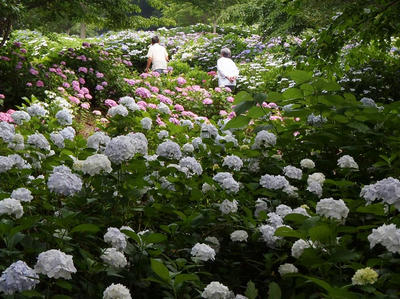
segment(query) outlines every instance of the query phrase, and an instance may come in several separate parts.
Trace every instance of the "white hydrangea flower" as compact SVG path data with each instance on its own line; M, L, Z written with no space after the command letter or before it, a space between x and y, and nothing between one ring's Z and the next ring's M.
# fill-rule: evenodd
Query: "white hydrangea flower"
M165 104L161 102L161 104L160 102L157 106L157 108L160 113L168 114L172 113L171 112L168 106Z
M202 166L201 165L195 158L191 157L185 157L180 160L179 165L184 171L188 177L191 177L193 175L201 175L203 172Z
M238 205L237 207L238 202L235 200L231 201L226 199L221 203L219 208L222 214L236 213L238 209Z
M39 133L34 133L36 134L29 135L28 138L27 143L39 149L50 151L50 145L48 141L45 136Z
M1 292L7 295L11 295L17 292L21 292L34 289L36 285L40 282L39 277L35 271L31 268L23 261L20 260L10 265L10 266L2 272L0 279L0 292Z
M189 127L187 128L192 129L194 128L194 124L189 120L180 120L180 125L183 127Z
M283 170L286 177L298 180L301 180L302 178L302 170L293 166L285 166Z
M194 151L194 146L192 144L188 143L184 144L182 147L182 151L187 154L193 153Z
M71 125L72 123L72 119L73 117L70 112L66 109L61 109L63 110L58 111L55 116L60 125Z
M239 171L242 167L243 166L243 162L242 159L237 156L233 155L229 155L231 156L226 156L224 159L223 166L226 166L235 171Z
M18 200L21 202L30 202L33 198L31 191L25 188L20 188L13 190L13 192L11 194L11 198Z
M17 154L13 154L8 156L8 158L12 160L12 162L16 168L21 169L30 169L32 168L30 164L19 155Z
M383 202L391 205L393 204L396 208L396 209L400 210L400 181L392 177L388 177L373 184L364 186L360 192L360 196L364 198L367 202L369 204L377 199L382 199Z
M87 147L90 148L97 150L103 151L109 142L112 139L103 132L97 132L92 135L88 137L87 142Z
M126 247L127 246L126 235L121 232L118 228L110 227L107 229L107 233L104 236L104 241L111 244L113 247L119 250L124 250Z
M233 179L233 177L231 173L225 172L221 172L217 173L217 174L213 176L213 180L217 182L221 185L225 179Z
M288 197L297 198L298 196L298 192L297 194L298 188L291 185L287 185L289 186L285 186L284 189L281 190L290 196Z
M215 237L211 236L209 236L205 238L205 242L212 248L214 249L216 253L218 253L220 248L220 244L219 240Z
M21 125L25 122L29 122L31 118L29 114L27 112L23 111L15 111L15 112L11 114L11 116L16 124Z
M315 163L310 159L302 159L300 162L300 164L302 168L311 169L315 168Z
M299 214L303 215L307 217L311 217L310 216L305 208L301 207L300 207L293 209L294 210L290 213L293 214Z
M322 185L316 181L310 181L308 184L307 191L311 192L315 194L320 198L321 197L323 192Z
M289 263L286 263L279 266L278 271L281 276L283 276L287 274L296 273L298 273L298 269L294 265Z
M221 185L221 187L229 193L235 193L239 192L240 188L240 186L238 182L237 182L232 178L228 178L224 179Z
M6 172L7 171L11 169L15 165L14 161L10 157L0 156L0 173Z
M214 138L218 136L218 130L215 126L211 124L203 123L201 126L201 133L200 137L203 138L210 138L214 137Z
M12 149L16 151L25 149L24 138L21 134L15 134L12 138L8 144L8 146L11 150ZM0 139L1 137L1 132L0 134ZM1 126L0 129L1 131Z
M136 151L134 144L131 142L131 138L127 136L119 136L112 138L110 142L107 145L104 152L112 162L116 164L120 164L124 161L128 161L129 160L135 155Z
M276 241L280 240L282 238L274 235L277 228L281 227L282 226L276 227L269 225L263 225L258 228L258 229L262 235L262 239L266 242L267 246L272 247L275 245Z
M400 253L400 229L397 229L396 224L390 224L388 225L384 224L378 228L372 230L372 233L368 236L368 240L370 243L370 248L373 248L376 244L380 244L384 246L387 250L393 253Z
M276 212L279 216L283 218L287 215L291 213L292 213L292 208L289 207L289 206L282 204L281 204L276 207Z
M56 132L52 132L51 134L50 132L50 139L56 146L60 148L64 148L65 146L64 142L64 138L60 133Z
M129 289L127 288L121 284L112 284L108 287L107 287L103 293L103 299L132 299Z
M306 248L310 248L311 246L309 243L302 239L298 239L292 246L291 251L291 255L296 258L298 259L303 253Z
M259 217L258 216L261 211L267 211L268 209L268 203L266 202L267 198L260 198L256 200L255 208L256 208L254 213L255 217Z
M246 231L242 230L237 230L233 232L232 232L230 236L231 240L234 242L247 242L248 234Z
M76 133L74 128L69 126L70 127L67 127L63 129L59 132L63 137L65 139L70 140L72 141L75 137L75 135Z
M269 132L265 130L261 130L263 131L258 132L255 138L255 141L253 145L252 146L253 149L261 149L273 146L275 146L277 137L272 133Z
M10 215L14 215L17 219L22 217L23 215L23 208L19 200L18 200L11 198L6 198L2 200L0 200L0 215L4 215L5 214Z
M148 141L146 137L143 133L130 133L126 136L129 137L131 142L133 145L135 149L135 153L138 153L143 155L147 155L148 151Z
M111 163L107 156L102 154L96 154L91 156L90 156L85 160L82 163L82 172L91 176L98 175L96 174L101 174L102 172L109 173L112 171Z
M150 130L152 126L152 119L148 117L143 117L145 118L142 118L140 122L143 129L148 130Z
M275 176L276 175L270 175L266 174L260 178L260 185L265 188L274 190L283 189L289 185L289 183L285 177L279 175Z
M157 135L158 139L159 139L161 140L166 138L169 137L169 132L165 130L161 130Z
M358 164L354 161L353 157L352 157L348 155L345 155L338 159L337 164L340 168L346 168L357 169L359 168Z
M0 122L0 138L2 138L4 142L11 142L14 137L15 133L15 129L13 125L8 123L9 122L2 121L4 122Z
M347 218L349 211L349 210L343 200L335 200L332 198L324 198L319 201L316 206L316 213L321 216L325 217L339 220L343 220Z
M268 218L267 223L274 227L278 227L283 225L283 218L281 216L274 212L271 212L267 214Z
M122 253L115 248L107 248L101 256L101 258L103 262L113 267L118 268L124 268L127 264L128 263L126 258L123 253Z
M170 140L167 140L160 144L157 148L156 154L159 156L169 159L173 159L178 160L180 159L182 155L179 144L176 143Z
M196 258L202 261L215 260L215 250L208 245L203 243L197 243L192 247L191 251L191 255Z
M42 105L36 103L27 108L27 112L28 112L30 116L35 117L43 117L47 115L48 111L44 108L43 109Z
M193 147L197 150L201 149L199 148L205 149L206 147L206 146L203 142L201 138L202 137L197 137L193 139L192 142Z
M120 115L124 117L128 115L128 110L125 106L121 105L111 107L108 111L107 114L111 116L111 117L115 117L116 115Z
M365 267L367 268L359 269L358 269L352 278L352 285L361 285L374 284L378 279L378 274L376 271L369 267Z
M219 282L215 281L209 283L206 287L201 294L202 298L213 299L229 299L232 295L231 291L229 291L228 287L227 287Z
M36 272L42 274L46 275L50 278L59 279L57 278L71 279L71 273L76 273L76 269L73 263L73 259L72 255L68 255L59 250L53 249L40 253L37 259L37 262L34 268Z
M318 173L314 173L310 175L309 176L307 180L307 183L310 184L312 182L316 182L322 185L324 183L325 179L325 175L322 173L316 172Z
M320 125L327 122L327 118L326 118L321 115L317 115L317 116L312 113L307 117L307 122L311 125Z
M130 110L132 111L136 111L140 109L140 107L138 106L133 98L128 96L126 96L119 99L119 103L120 105L124 105L126 107Z
M207 183L203 183L202 188L202 193L206 193L210 191L214 191L215 189L215 187L214 186Z
M80 191L81 191L83 183L81 179L76 175L72 173L71 169L63 165L61 166L54 167L52 174L49 177L47 185L50 191L66 196L71 196Z

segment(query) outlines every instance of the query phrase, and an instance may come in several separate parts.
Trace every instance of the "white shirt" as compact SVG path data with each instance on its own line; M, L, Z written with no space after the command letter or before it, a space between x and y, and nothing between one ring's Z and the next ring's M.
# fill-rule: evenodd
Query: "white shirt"
M235 77L237 78L239 74L239 71L236 65L232 60L232 59L224 57L220 57L217 62L218 82L219 87L223 87L227 85L236 85L236 79L232 82L227 78L230 77Z
M167 62L168 54L165 48L158 43L157 43L150 46L148 53L146 57L152 59L152 70L163 69L163 70L167 69Z

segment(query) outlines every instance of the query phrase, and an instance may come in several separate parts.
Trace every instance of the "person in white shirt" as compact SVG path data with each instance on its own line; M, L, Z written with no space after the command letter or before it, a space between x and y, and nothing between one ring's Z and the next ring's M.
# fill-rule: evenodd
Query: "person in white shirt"
M161 74L165 71L167 71L168 54L165 48L159 44L159 40L158 36L153 36L151 42L152 44L149 49L148 53L146 57L148 58L147 63L146 70L144 71L148 72L150 68L150 65L152 65L152 71L155 71Z
M217 64L218 83L219 87L227 87L231 89L233 91L236 85L236 80L239 74L239 71L236 65L232 60L230 57L231 57L231 53L230 49L226 48L222 48L224 49L221 49L221 58L218 59Z

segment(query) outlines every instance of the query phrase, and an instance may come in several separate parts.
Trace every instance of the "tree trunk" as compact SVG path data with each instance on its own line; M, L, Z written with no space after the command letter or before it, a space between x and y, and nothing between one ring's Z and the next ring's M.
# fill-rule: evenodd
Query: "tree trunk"
M69 35L70 35L71 28L69 28L66 30L66 34Z
M213 26L213 34L216 34L217 24L217 19L218 18L214 19L212 24Z
M1 36L2 40L0 42L0 47L1 47L5 44L8 39L11 32L12 27L12 23L10 19L6 19L2 22L0 22L2 28L0 32L1 32Z
M85 23L81 23L80 26L80 37L81 39L85 39L86 37L86 25Z

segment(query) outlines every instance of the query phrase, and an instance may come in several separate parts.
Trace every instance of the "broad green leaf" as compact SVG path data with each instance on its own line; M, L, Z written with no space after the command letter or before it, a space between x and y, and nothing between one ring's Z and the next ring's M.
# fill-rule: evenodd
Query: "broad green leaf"
M70 291L71 289L72 291L72 285L66 281L64 280L58 280L56 281L56 285L57 285L62 288Z
M370 128L366 125L360 122L353 122L355 121L348 123L347 126L354 129L358 130L359 132L366 133L370 131Z
M93 234L98 232L100 229L99 227L93 224L80 224L82 225L75 226L71 231L71 233L78 232L93 233Z
M269 93L268 91L267 98L270 103L271 101L275 102L279 102L284 99L283 95L281 93L270 91Z
M150 234L147 234L141 237L147 243L160 243L166 240L167 238L166 236L160 233L154 233Z
M253 107L249 110L247 115L252 118L255 119L259 118L260 117L265 116L266 114L262 108L260 107L255 106Z
M289 73L289 77L294 80L297 84L300 84L311 80L312 78L312 74L313 73L300 70L296 70Z
M251 108L255 106L255 102L251 101L247 101L239 104L234 108L235 113L238 115L242 114L249 110Z
M24 297L31 298L44 298L45 296L34 290L28 290L30 291L25 291L20 294Z
M123 233L134 240L139 244L143 243L142 242L141 239L135 232L128 230L121 230L122 234Z
M280 227L275 230L275 236L289 237L302 238L303 236L303 234L290 228L286 227Z
M245 296L249 299L256 299L258 295L258 291L254 284L251 280L247 283L247 287L245 292Z
M198 281L199 279L199 277L195 274L179 274L175 276L174 282L175 286L183 282L188 281Z
M361 213L372 214L380 216L384 216L385 215L384 206L382 203L376 203L378 204L374 204L363 206L361 206L357 208L356 212Z
M252 95L244 91L240 91L235 97L234 104L236 105L243 102L248 101L253 101Z
M284 98L289 100L290 99L296 99L303 98L303 94L301 90L296 88L288 88L283 94Z
M226 124L225 129L234 128L239 128L247 126L251 119L250 117L240 115L236 117L231 120Z
M272 281L269 285L268 298L271 299L280 299L282 295L282 293L280 287L277 283L273 282Z
M324 243L328 243L329 241L333 240L334 236L334 232L332 230L328 225L323 224L311 228L309 231L309 235L312 241L318 241L324 244Z
M151 268L159 277L168 282L170 282L170 277L169 272L166 266L161 262L159 260L151 259Z

